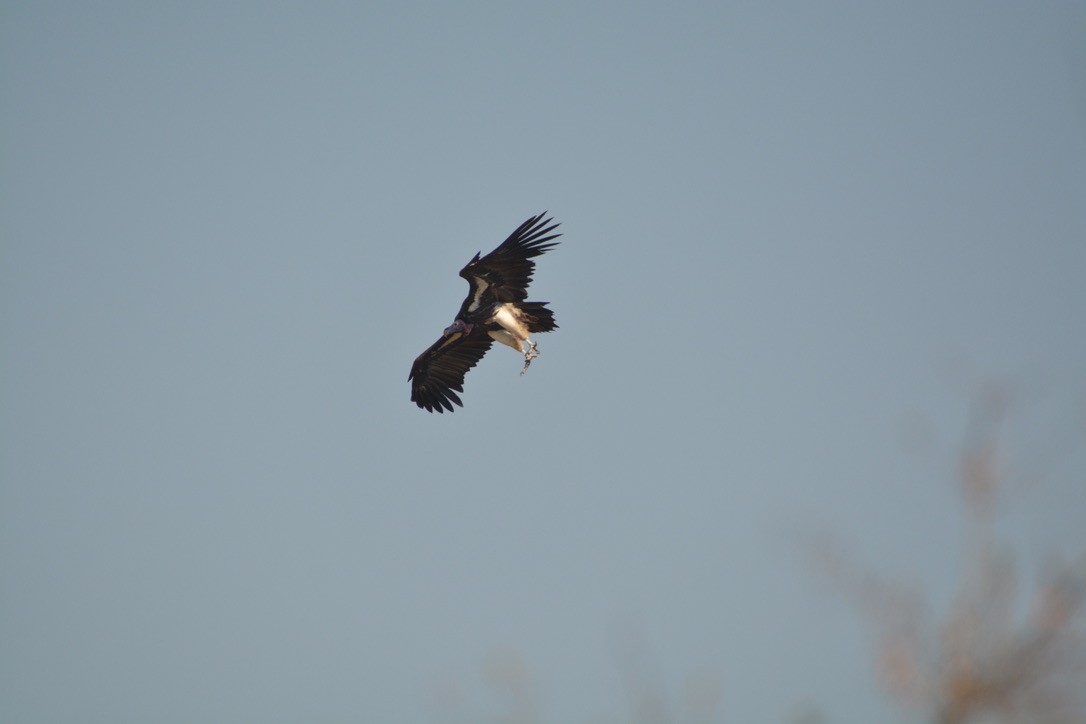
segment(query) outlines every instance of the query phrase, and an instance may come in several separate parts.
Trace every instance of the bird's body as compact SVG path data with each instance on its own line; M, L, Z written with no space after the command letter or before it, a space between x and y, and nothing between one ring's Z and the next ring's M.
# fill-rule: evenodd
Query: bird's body
M482 358L494 340L509 346L524 355L523 373L538 354L537 346L530 335L557 329L553 312L546 307L547 302L527 302L527 288L534 270L534 259L557 245L553 240L561 234L548 234L558 227L540 214L527 220L491 253L481 258L479 253L459 272L469 283L470 289L452 325L445 329L441 338L415 360L409 378L412 383L411 400L421 408L434 412L453 411L453 403L463 406L457 392L462 392L464 375Z

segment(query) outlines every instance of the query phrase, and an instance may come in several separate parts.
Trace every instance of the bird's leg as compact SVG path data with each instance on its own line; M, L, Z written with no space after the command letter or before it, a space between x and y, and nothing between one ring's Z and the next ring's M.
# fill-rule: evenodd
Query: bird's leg
M525 362L520 374L523 375L528 369L532 360L536 357L540 356L540 352L538 350L536 342L527 339L529 345L524 352Z

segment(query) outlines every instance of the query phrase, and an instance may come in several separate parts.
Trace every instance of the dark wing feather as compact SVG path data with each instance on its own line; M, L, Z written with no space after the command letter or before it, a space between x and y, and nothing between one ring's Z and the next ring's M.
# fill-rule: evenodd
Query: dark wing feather
M524 301L527 297L527 287L531 280L535 264L532 259L557 246L558 242L552 242L559 234L549 234L560 225L551 223L551 218L544 219L545 212L527 220L519 227L500 245L490 253L480 259L479 254L460 271L460 275L472 284L473 292L478 284L473 278L481 279L498 302Z
M468 336L458 332L440 339L420 355L413 363L409 378L412 382L411 400L421 408L434 412L454 411L453 404L464 406L456 392L463 392L463 384L466 372L476 365L490 347L492 340L481 325L477 325Z

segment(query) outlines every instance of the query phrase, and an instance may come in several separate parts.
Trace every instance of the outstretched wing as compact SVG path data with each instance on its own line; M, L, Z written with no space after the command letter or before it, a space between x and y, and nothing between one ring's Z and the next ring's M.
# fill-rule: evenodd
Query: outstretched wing
M545 212L525 221L498 247L481 259L478 253L460 272L460 276L468 280L472 288L469 300L471 312L477 307L484 292L492 294L497 302L524 301L527 297L527 287L531 280L535 264L532 260L559 244L551 241L562 234L549 234L560 225L551 223L551 218L544 219Z
M420 355L413 363L409 378L412 382L411 400L421 408L434 412L454 411L453 404L464 406L456 392L463 392L463 384L466 372L476 365L490 347L492 340L481 325L477 325L469 335L457 332L440 339Z

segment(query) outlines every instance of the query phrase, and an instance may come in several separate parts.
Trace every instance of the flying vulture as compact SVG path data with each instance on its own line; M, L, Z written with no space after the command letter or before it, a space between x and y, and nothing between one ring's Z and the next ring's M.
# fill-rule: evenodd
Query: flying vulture
M557 246L559 234L550 234L560 225L545 217L544 213L526 220L500 245L483 258L478 252L459 273L470 284L470 290L452 324L444 330L441 337L414 361L409 377L412 384L411 399L418 407L434 412L454 411L453 403L464 406L456 392L463 392L464 375L479 362L494 341L508 345L524 355L523 375L539 352L530 334L550 331L557 328L553 313L544 302L527 302L527 287L532 279L535 263L532 259Z

